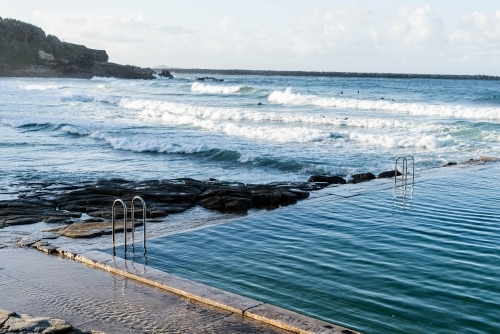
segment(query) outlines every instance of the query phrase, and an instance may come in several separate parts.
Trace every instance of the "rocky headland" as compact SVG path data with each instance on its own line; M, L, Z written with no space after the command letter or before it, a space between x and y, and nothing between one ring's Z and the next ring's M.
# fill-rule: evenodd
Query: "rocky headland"
M142 68L130 65L122 65L110 62L106 51L90 49L85 46L65 42L52 35L46 35L42 29L28 23L12 19L0 17L0 77L44 77L73 78L89 79L95 76L104 77L111 77L127 79L156 79L155 71L148 68Z

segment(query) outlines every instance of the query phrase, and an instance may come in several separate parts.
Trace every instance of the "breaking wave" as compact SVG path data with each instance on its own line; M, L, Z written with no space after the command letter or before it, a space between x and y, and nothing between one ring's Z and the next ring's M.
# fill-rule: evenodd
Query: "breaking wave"
M62 86L54 85L47 85L31 84L27 84L25 85L19 85L18 88L22 90L34 90L38 91L53 90L58 90L66 87Z
M206 93L219 94L232 94L241 92L244 87L245 86L223 86L209 85L196 82L194 82L191 86L191 91L196 92Z
M418 136L398 135L389 135L365 134L353 132L349 135L351 140L371 145L389 148L410 148L431 149L435 149L441 147L453 145L456 141L449 135L442 137L423 134Z
M393 119L373 118L361 118L357 117L343 118L313 114L295 113L262 112L249 109L235 108L210 107L167 102L158 100L144 100L124 98L119 101L118 105L124 108L142 110L142 118L158 118L167 113L173 114L179 116L192 117L200 120L217 121L228 121L239 122L243 121L258 122L293 123L312 125L380 129L389 128L408 129L421 128L439 130L444 126L433 122L423 122L405 121Z
M268 100L276 103L290 105L309 105L321 107L345 109L372 110L379 110L400 113L406 113L414 115L472 119L500 120L500 107L471 107L459 105L442 105L411 103L404 103L385 100L362 100L345 98L327 97L297 93L293 93L291 88L289 87L282 91L275 90L269 95Z

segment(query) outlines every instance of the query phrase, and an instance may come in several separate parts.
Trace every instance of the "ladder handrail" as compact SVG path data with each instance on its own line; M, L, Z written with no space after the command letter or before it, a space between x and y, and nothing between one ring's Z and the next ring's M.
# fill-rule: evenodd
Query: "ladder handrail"
M411 158L412 160L412 185L414 185L415 175L415 161L414 157L410 155L406 155L404 158L404 159L406 162L406 173L408 168L408 163L407 158ZM407 180L407 175L406 178Z
M403 159L403 168L402 173L404 173L404 157L400 156L396 158L395 167L395 171L394 169L395 174L394 181L394 188L396 188L397 178L398 174L397 176L398 169L397 171L398 163L399 159Z
M144 251L146 248L146 204L144 200L139 196L136 196L132 199L131 204L131 210L132 230L132 245L134 244L135 224L135 207L134 203L137 199L138 200L142 203L143 219L143 243Z
M118 202L119 203L123 206L124 216L124 241L125 241L124 245L124 249L126 252L126 240L127 224L126 226L127 218L127 208L126 204L123 200L119 199L117 199L113 202L112 209L112 242L113 252L114 254L115 242L115 206Z
M396 188L397 184L397 176L398 169L397 171L398 163L399 159L402 159L401 183L401 187L406 187L406 185L408 177L408 167L409 163L408 160L411 159L412 161L412 186L414 185L415 179L415 161L414 157L410 155L405 155L407 156L400 156L396 158L395 164L395 168L394 173L395 173L394 180L394 189Z

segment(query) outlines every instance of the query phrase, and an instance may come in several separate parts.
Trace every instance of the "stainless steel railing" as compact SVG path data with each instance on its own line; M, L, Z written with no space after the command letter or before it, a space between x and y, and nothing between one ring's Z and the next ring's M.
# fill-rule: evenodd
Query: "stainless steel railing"
M139 196L136 196L132 199L131 204L131 210L132 230L132 248L134 244L134 236L135 228L134 230L135 224L135 205L134 205L136 200L140 201L142 204L143 227L143 242L144 254L146 251L146 204L144 200Z
M126 254L127 246L127 218L128 212L126 203L122 199L117 199L113 202L112 209L112 241L113 255L115 255L115 207L117 204L121 204L123 208L123 212L124 244L124 251ZM132 249L134 249L135 235L135 201L139 201L142 203L143 223L143 239L144 255L146 252L146 204L144 200L139 196L135 196L131 202L131 219L132 227L131 225L132 239Z
M123 210L124 236L124 249L126 252L126 242L127 222L127 208L126 204L123 200L119 199L116 199L113 203L112 208L112 239L113 255L115 252L115 207L118 203L122 205L123 206Z
M395 165L394 187L395 190L397 186L398 168L398 163L400 159L402 159L401 178L401 184L402 190L406 189L408 178L408 164L409 164L408 160L411 159L412 161L412 187L414 186L415 178L415 160L413 156L407 155L403 157L401 156L396 158Z

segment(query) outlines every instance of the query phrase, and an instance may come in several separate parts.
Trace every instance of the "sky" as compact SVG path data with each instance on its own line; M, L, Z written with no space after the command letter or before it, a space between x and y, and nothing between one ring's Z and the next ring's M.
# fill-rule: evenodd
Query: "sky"
M106 50L112 62L150 67L160 65L189 68L372 72L500 75L500 1L452 1L448 0L430 1L361 0L357 1L329 0L255 0L251 1L205 0L159 1L71 0L0 0L0 17L13 18L39 26L48 34L52 34L68 42L85 45L90 48Z

